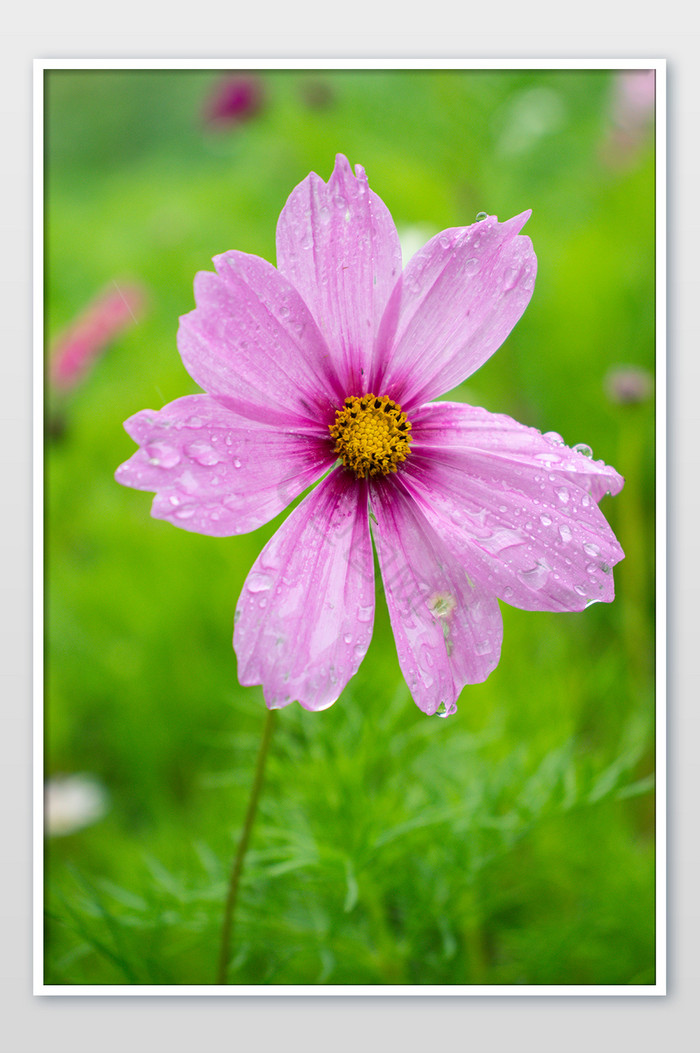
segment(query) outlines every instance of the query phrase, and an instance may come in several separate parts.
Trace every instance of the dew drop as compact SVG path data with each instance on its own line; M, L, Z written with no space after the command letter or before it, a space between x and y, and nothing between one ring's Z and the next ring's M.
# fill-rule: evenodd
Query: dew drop
M240 468L241 466L241 460L237 457L236 456L233 463L235 468Z
M600 554L600 548L596 545L590 542L586 542L583 546L584 551L589 555L594 557Z
M554 489L557 496L562 503L567 503L569 500L569 490L565 487L561 487Z
M479 270L480 266L480 261L477 257L472 257L465 262L464 269L465 274L470 275L474 275Z
M504 273L503 278L503 290L506 292L512 290L516 283L519 271L516 268L508 267Z
M211 466L221 461L222 459L216 450L204 440L196 440L185 447L185 453L193 460L197 463L203 466Z
M542 525L546 527L552 524L552 520L551 517L543 513L540 517L540 521Z
M187 427L194 429L200 429L203 425L203 420L199 417L195 415L191 417L185 422Z
M591 459L593 456L593 452L591 447L586 444L581 443L573 446L573 450L581 454L587 458Z
M366 623L372 620L373 614L373 607L360 607L357 612L357 619L361 622Z
M481 211L477 213L476 218L476 222L481 222L487 219L489 214L483 211Z
M525 585L536 590L541 589L545 584L548 579L550 569L545 562L537 562L533 567L523 571L518 571L518 576Z
M157 442L146 447L145 450L149 458L149 463L154 466L158 466L167 469L173 467L179 463L180 459L180 453L174 448L165 443Z
M508 600L513 597L514 591L511 586L505 586L503 594L504 599Z
M256 571L254 571L249 574L246 585L250 592L257 593L268 590L272 584L272 579L270 575Z
M559 527L559 533L562 540L565 543L570 541L572 537L572 533L571 530L567 524L561 524Z
M346 633L344 636L344 642L349 645L352 641L353 638L351 633Z
M190 519L195 513L196 509L193 504L185 504L178 508L178 510L173 514L180 519Z

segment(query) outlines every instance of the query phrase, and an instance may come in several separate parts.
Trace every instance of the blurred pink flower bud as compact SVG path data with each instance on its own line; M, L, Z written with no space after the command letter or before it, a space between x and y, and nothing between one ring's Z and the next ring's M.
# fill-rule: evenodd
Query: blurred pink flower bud
M65 392L71 390L80 384L96 360L109 344L137 321L144 307L146 298L143 287L134 283L114 284L99 293L95 298L54 342L49 364L49 380L55 389Z
M610 126L602 148L603 161L612 168L624 167L634 160L640 148L647 139L649 130L653 123L655 111L655 70L624 70L618 72L614 82L609 114Z
M265 97L261 78L253 74L234 74L220 78L216 83L204 106L204 119L207 124L219 127L235 125L251 118L261 109Z
M606 393L610 401L619 404L631 404L646 401L651 397L654 387L653 375L645 368L633 365L615 367L608 372L605 378L604 385Z

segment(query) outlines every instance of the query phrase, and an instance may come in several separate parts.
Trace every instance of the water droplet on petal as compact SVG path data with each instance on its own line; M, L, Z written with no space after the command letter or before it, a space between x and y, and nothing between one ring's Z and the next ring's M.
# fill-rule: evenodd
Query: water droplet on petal
M591 447L586 444L581 443L573 446L573 450L581 454L587 458L591 459L593 456L593 452Z
M557 496L562 503L567 503L569 500L569 490L565 487L561 487L554 489Z
M600 548L596 545L590 542L586 542L583 546L584 551L589 555L596 556L600 554Z
M548 579L550 570L549 566L544 562L538 562L531 568L518 572L518 576L523 583L530 588L537 590L542 588Z
M346 633L344 636L344 642L349 645L352 641L353 638L351 633Z
M551 517L543 513L540 517L541 524L546 527L552 524L552 520Z
M221 461L221 458L216 450L207 442L203 440L196 440L185 447L185 453L193 460L197 463L203 466L211 466Z
M479 259L475 257L472 257L465 262L464 269L465 274L470 275L474 275L479 269L481 264Z
M191 417L185 422L186 426L193 429L197 429L203 427L203 420L199 417L195 415Z
M262 573L257 571L253 571L249 575L246 582L246 586L250 592L257 593L268 590L272 586L273 580L269 574Z
M482 222L482 221L487 219L488 217L488 213L481 211L477 213L476 218L476 222Z
M567 524L561 524L559 527L559 533L561 538L565 543L570 541L572 537L572 532Z
M156 442L145 447L145 451L149 458L149 463L154 466L158 466L167 469L173 467L179 463L180 459L180 454L176 449L163 442Z
M241 460L237 457L236 456L233 463L235 468L240 468L241 466Z
M516 284L519 272L516 268L510 267L505 270L503 277L503 288L504 292L512 290Z
M185 504L178 508L178 510L173 514L180 519L189 519L195 514L196 508L194 504Z

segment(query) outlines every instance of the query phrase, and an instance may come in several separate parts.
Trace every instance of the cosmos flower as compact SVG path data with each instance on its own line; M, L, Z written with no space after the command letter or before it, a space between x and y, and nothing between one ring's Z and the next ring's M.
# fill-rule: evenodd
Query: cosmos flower
M655 69L629 69L617 72L612 83L612 91L608 115L609 127L601 145L601 155L604 163L613 168L625 168L634 163L649 139L655 116L656 82Z
M263 84L260 77L253 73L228 74L218 80L206 101L203 115L206 123L217 128L229 127L240 124L256 115L262 109L264 98Z
M142 313L146 299L145 288L134 282L114 283L100 292L62 334L57 339L53 347L49 365L49 378L55 391L67 392L79 386L102 353L117 337L134 325Z
M531 299L537 264L529 237L519 234L530 212L501 223L492 215L469 227L444 230L415 254L402 272L400 243L390 214L364 175L340 155L327 185L313 172L290 194L277 226L277 268L255 256L232 250L214 258L216 273L199 273L195 280L196 309L181 318L177 344L188 372L206 393L183 397L159 410L137 412L124 426L141 448L117 471L118 482L156 493L151 514L187 529L219 537L247 532L268 521L316 482L259 554L245 582L236 610L234 640L241 684L261 684L268 707L279 708L295 700L314 711L331 705L358 669L370 643L374 616L374 539L401 669L415 701L427 713L453 713L463 685L483 681L499 662L503 626L498 599L528 610L577 611L614 595L611 568L624 555L597 504L606 492L618 493L624 480L584 448L569 449L560 438L466 404L432 401L476 371L504 341Z

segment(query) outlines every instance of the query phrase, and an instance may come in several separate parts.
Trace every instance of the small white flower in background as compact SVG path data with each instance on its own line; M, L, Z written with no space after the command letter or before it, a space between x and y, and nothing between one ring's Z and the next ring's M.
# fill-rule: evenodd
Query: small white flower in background
M83 774L57 776L46 781L44 790L45 802L45 835L50 836L64 836L90 825L102 818L108 807L108 798L106 790L94 776Z

